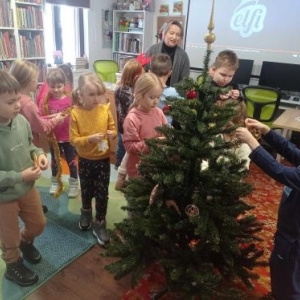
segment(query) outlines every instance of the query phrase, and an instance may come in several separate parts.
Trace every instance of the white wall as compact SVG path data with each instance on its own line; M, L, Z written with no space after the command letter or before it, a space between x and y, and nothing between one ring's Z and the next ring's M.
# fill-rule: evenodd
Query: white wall
M96 0L91 0L90 5L91 5L90 9L84 10L84 18L85 36L85 40L86 54L88 58L89 64L89 69L93 71L93 61L100 59L112 59L112 48L102 48L102 10L112 10L112 4L117 0L108 0L104 1Z
M102 48L102 9L107 10L105 9L112 10L112 4L116 2L116 0L108 0L104 1L96 0L91 0L91 8L87 10L84 10L84 19L86 31L85 34L86 39L85 43L86 47L86 53L88 57L89 65L89 69L92 70L93 68L93 62L98 59L112 59L112 48ZM157 17L159 14L159 8L161 4L169 4L170 16L172 15L173 4L176 0L154 0L153 26L153 44L157 42L155 36L157 29ZM188 0L183 0L183 14L186 18L187 14L188 4ZM200 73L195 72L191 72L191 77L196 78Z

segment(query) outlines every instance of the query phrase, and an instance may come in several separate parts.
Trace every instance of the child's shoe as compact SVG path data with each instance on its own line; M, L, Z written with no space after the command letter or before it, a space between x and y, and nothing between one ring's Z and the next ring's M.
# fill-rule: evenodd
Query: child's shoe
M39 263L41 259L41 255L40 253L33 244L33 242L27 242L21 241L20 245L20 249L23 255L23 258L27 261L33 264L35 264Z
M118 173L117 180L115 186L115 190L120 191L124 188L126 187L126 174Z
M34 284L38 281L38 276L32 271L26 267L23 263L23 259L19 257L19 260L13 263L10 263L6 264L6 268L5 277L9 280L13 281L19 285L22 286L30 286Z
M98 243L103 246L104 245L110 241L110 237L107 232L106 227L106 221L104 220L100 221L98 221L94 222L93 227L93 234L97 239Z
M77 179L70 177L69 180L69 188L68 197L70 198L74 198L78 196L79 194L78 179Z
M51 177L51 186L49 190L49 192L52 196L53 195L58 191L59 187L56 177Z
M89 230L91 228L92 224L92 209L81 209L81 214L79 224L79 228L84 231Z

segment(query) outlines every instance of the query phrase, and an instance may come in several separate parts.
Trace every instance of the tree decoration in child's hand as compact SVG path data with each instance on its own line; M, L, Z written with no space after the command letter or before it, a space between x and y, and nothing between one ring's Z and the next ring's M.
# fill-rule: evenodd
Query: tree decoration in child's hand
M34 153L33 156L34 167L32 168L34 169L38 168L38 157L36 153Z
M57 165L57 170L56 179L58 184L58 188L56 192L53 196L54 198L58 198L62 192L64 187L63 185L62 178L62 168L60 152L59 146L57 140L53 131L52 131L47 135L50 146L52 146L54 151L54 155ZM42 111L44 115L50 115L49 104L49 94L45 99L42 107ZM65 116L69 115L73 106L72 106L63 112L60 113L65 117Z

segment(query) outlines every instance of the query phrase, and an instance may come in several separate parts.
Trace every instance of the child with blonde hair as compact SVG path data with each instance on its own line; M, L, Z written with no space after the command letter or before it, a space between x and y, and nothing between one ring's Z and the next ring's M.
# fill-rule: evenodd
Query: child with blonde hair
M145 139L154 138L159 138L159 135L155 128L162 125L167 124L167 120L163 112L157 106L163 91L163 85L157 76L151 73L145 73L140 75L135 84L134 91L134 101L124 121L123 127L124 131L123 140L125 148L128 154L128 160L126 166L127 173L130 178L138 176L137 166L139 163L141 155L149 152L149 149L145 142Z
M78 87L74 90L72 95L74 102L79 104L71 112L70 138L71 142L75 147L79 156L78 163L78 168L80 181L82 204L79 226L80 230L88 230L93 226L93 233L100 245L104 245L108 242L110 238L106 230L106 218L108 199L108 190L110 179L110 140L114 139L117 134L113 117L106 96L106 89L104 84L96 74L88 73L80 76L78 82ZM96 211L95 220L92 224L92 200L95 196L95 209Z
M70 144L69 129L70 117L66 116L63 122L55 127L53 131L53 135L49 137L50 144L51 162L52 175L51 182L51 186L48 192L53 195L57 193L59 188L59 182L60 178L56 178L61 174L58 174L58 164L60 164L60 155L56 155L55 148L57 145L59 149L59 153L63 153L68 165L70 174L69 181L69 186L68 197L72 198L77 197L79 193L78 186L78 177L75 148ZM44 116L47 116L59 113L68 114L67 111L72 107L72 100L69 93L66 89L67 81L66 77L61 68L49 70L46 81L48 86L48 94L40 101L40 110Z
M116 153L116 165L118 168L118 175L115 187L116 190L121 190L125 186L126 182L126 164L127 156L125 153L123 142L123 123L126 116L127 116L130 105L133 103L133 91L134 85L137 79L140 75L144 73L144 69L142 65L138 60L134 59L130 59L125 65L122 73L120 83L115 92L115 99L117 116L118 130L118 145Z
M14 61L9 71L11 75L15 77L20 84L21 88L20 93L20 101L21 107L20 112L27 120L30 124L32 130L33 136L33 143L36 144L39 142L39 135L44 134L48 134L65 118L60 114L55 114L46 119L42 117L38 107L34 101L31 97L31 93L36 91L37 86L38 82L39 70L37 66L33 63L24 59Z

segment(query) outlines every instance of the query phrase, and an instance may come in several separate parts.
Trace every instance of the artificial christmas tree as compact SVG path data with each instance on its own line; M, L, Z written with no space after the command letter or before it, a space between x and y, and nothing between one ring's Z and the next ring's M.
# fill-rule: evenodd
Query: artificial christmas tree
M215 101L220 93L227 93L227 89L221 89L212 85L208 72L211 50L208 48L204 62L204 73L200 84L189 78L176 87L182 99L169 99L165 113L170 114L178 126L171 127L165 126L156 129L166 139L150 139L146 141L151 153L142 156L139 166L140 177L131 179L124 192L128 203L127 209L130 217L117 224L110 243L104 255L118 257L118 261L105 267L118 279L131 272L134 284L150 265L157 264L162 268L166 281L166 290L180 295L180 299L192 299L197 296L201 299L245 299L241 286L252 287L251 280L258 277L252 270L255 266L266 264L260 258L263 252L257 249L256 244L259 240L257 233L261 228L255 217L249 213L252 208L241 199L253 190L245 181L248 171L231 149L237 146L236 139L225 143L221 134L233 132L235 127L226 126L234 115L234 103L223 106L216 105Z

